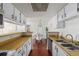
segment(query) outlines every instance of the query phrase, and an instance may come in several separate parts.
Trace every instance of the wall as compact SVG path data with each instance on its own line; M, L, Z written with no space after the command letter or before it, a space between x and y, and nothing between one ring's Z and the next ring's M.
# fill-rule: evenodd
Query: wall
M42 25L46 26L47 23L49 19L48 17L43 18L39 17L35 18L37 17L34 18L34 17L29 18L31 17L27 17L27 24L29 22L31 26L30 25L30 30L31 32L35 32L37 29L38 25L41 19Z
M78 17L74 17L76 18L70 19L68 22L67 20L65 25L67 26L63 29L63 34L64 36L69 33L70 34L72 34L74 39L74 40L78 40L79 42L79 15Z
M30 25L30 30L31 32L35 32L37 25L38 21L37 20L39 19L35 18L29 18L29 16L27 19L27 23L25 23Z
M47 25L49 33L50 32L56 31L57 25L57 15L56 15L50 19Z
M60 32L60 35L66 36L66 34L71 34L73 36L73 40L75 40L79 41L79 16L74 17L70 19L67 21L65 21L65 28L61 28L57 29L56 27L57 23L57 19L55 15L50 21L49 20L47 27L48 25L49 32L57 31Z
M41 19L41 22L43 30L40 32L45 35L42 37L46 37L46 33L45 28L47 23L49 19L48 17L42 18L43 17L39 17L35 18L37 17L33 18L35 17L29 18L28 16L27 21L28 24L29 22L31 26L30 27L30 31L33 32L34 35L38 30L38 25L40 22Z

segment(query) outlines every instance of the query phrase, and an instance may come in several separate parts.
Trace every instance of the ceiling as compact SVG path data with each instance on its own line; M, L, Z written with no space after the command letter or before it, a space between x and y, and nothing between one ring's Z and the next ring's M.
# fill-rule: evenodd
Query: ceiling
M44 8L42 6L40 6L41 3L39 4L37 3L38 6L35 7L37 8L38 10L34 10L35 9L31 3L15 3L13 4L17 9L19 9L26 17L34 18L35 16L36 18L41 17L41 18L43 17L46 18L47 17L47 18L49 17L50 18L53 17L62 8L66 5L66 3L50 3L48 5L47 4L44 4L44 5L47 5L47 7L45 7L45 10L44 9L40 9L40 8ZM42 10L42 12L39 11ZM38 11L38 12L35 12L35 11ZM38 7L39 6L39 7ZM40 9L40 10L39 10ZM44 11L44 12L43 12Z
M48 7L48 3L31 3L32 8L34 12L46 12Z

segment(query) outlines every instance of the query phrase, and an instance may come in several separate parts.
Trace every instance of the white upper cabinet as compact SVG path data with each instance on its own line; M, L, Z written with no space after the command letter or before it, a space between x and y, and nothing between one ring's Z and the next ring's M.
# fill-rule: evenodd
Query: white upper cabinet
M4 4L0 3L0 12L3 8L3 5Z
M77 15L77 3L69 3L65 8L65 12L64 10L65 14L65 19L67 19Z
M77 3L70 3L68 4L62 9L58 12L57 19L58 20L57 23L57 28L64 28L65 26L65 21L68 20L73 17L78 15L79 13L78 14L79 10L79 4Z
M9 20L13 20L14 18L14 6L10 3L3 3L4 16L5 17L9 19Z
M0 4L0 11L1 9L1 2Z
M58 17L58 21L62 21L64 18L64 10L63 8L60 12L59 10Z
M58 22L60 21L64 21L65 20L73 17L77 15L78 15L79 9L79 4L77 3L70 3L66 5L63 9L58 12L57 18Z
M64 28L65 26L65 22L64 21L65 17L64 8L61 10L60 10L57 16L57 21L58 19L57 24L57 28Z
M22 13L21 15L21 23L24 24L25 24L26 20L25 22L25 17Z
M14 18L16 22L16 23L20 24L21 22L21 14L19 10L15 8L15 12L14 16L16 16Z

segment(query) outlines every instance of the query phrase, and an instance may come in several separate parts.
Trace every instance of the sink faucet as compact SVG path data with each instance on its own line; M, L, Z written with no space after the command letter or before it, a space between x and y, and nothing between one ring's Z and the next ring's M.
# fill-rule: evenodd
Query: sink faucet
M71 34L67 34L66 37L67 39L68 35L71 39L71 40L73 44L73 36Z

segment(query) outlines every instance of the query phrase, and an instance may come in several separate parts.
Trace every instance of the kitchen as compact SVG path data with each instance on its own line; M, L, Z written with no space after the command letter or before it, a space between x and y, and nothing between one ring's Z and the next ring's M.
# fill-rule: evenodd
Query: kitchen
M79 56L79 34L78 32L79 28L78 24L79 26L79 3L0 3L0 56Z

